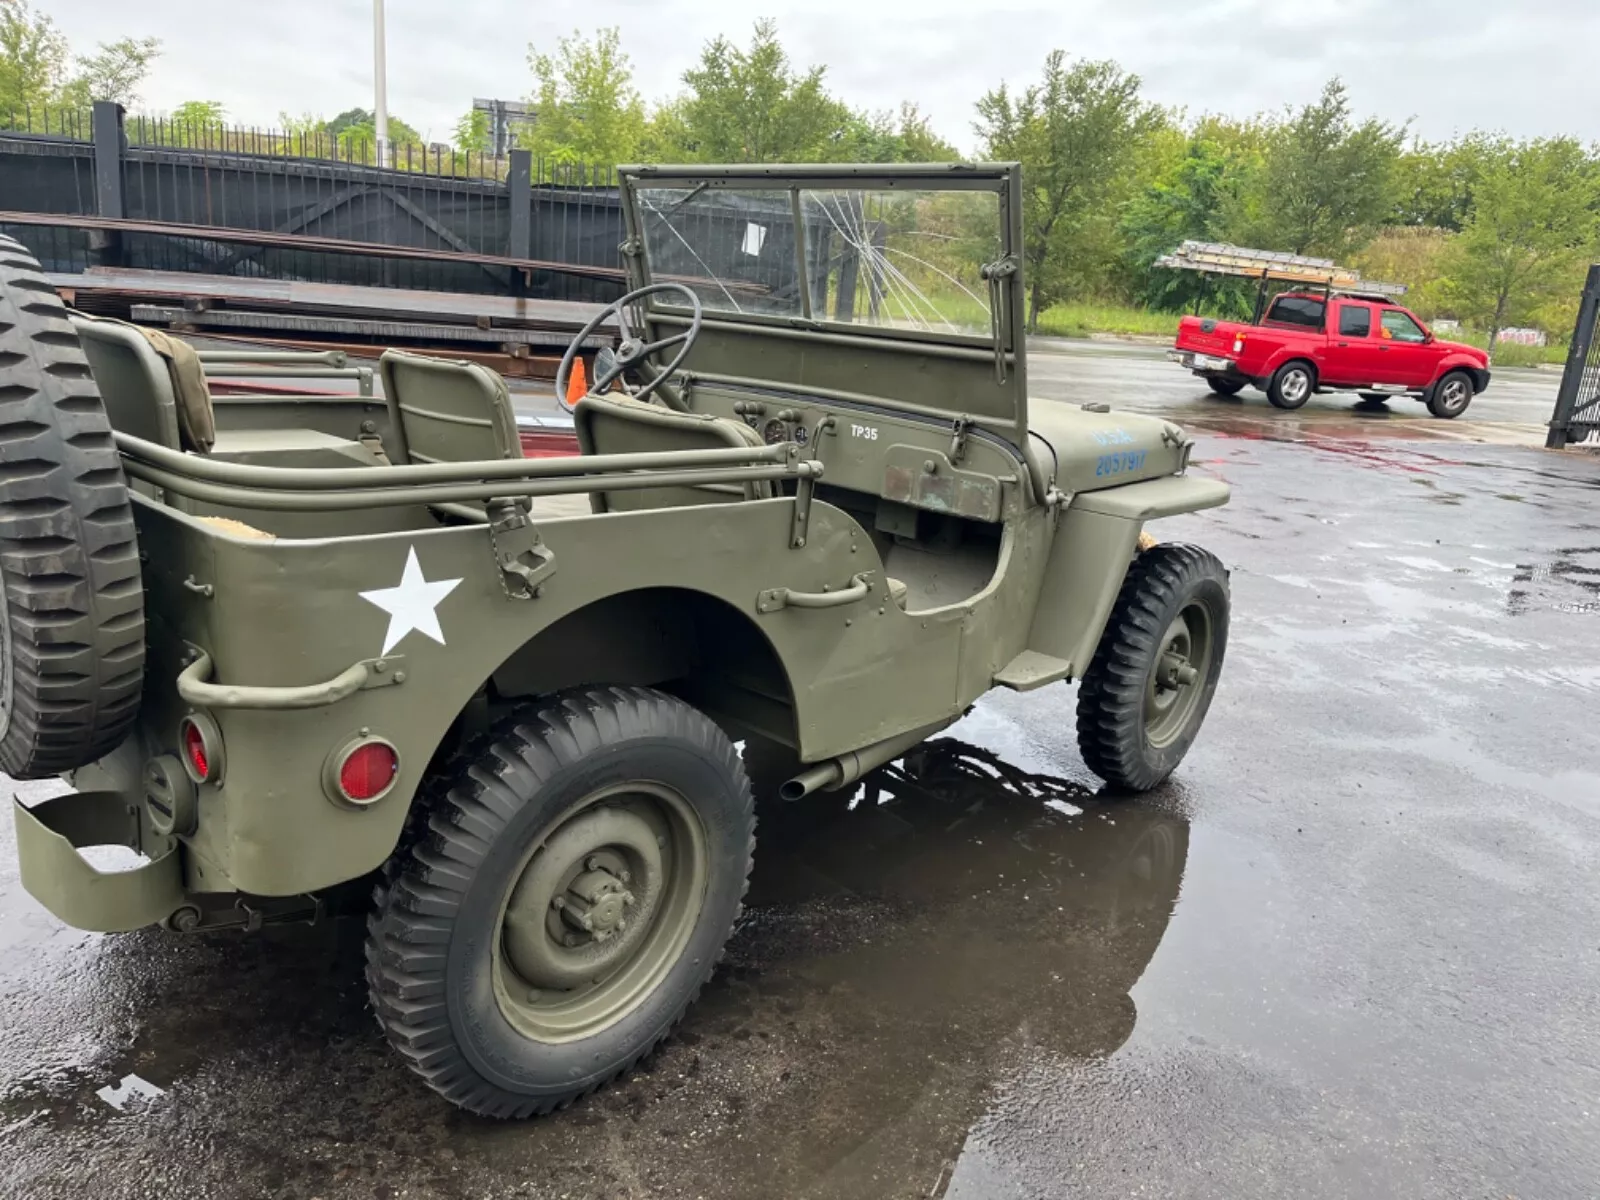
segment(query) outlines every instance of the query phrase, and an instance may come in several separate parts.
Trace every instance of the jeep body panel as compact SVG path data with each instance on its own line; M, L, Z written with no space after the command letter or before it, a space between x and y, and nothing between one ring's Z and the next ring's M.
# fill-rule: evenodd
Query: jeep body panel
M1084 674L1148 520L1225 502L1226 485L1185 476L1192 443L1174 424L1153 418L1028 402L1021 274L1021 176L1015 164L908 167L633 167L622 172L631 283L689 279L707 308L682 372L657 393L665 409L742 424L703 480L658 485L666 507L533 508L514 546L491 511L510 496L595 494L600 475L641 492L686 459L590 451L567 460L386 464L374 445L397 446L390 406L368 399L233 398L217 404L217 450L205 457L122 437L144 567L148 673L136 736L76 775L82 819L66 804L17 819L30 890L66 921L103 930L148 923L180 896L298 897L366 876L394 851L417 793L467 738L532 699L579 685L643 685L670 691L738 735L790 747L801 764L843 762L842 781L952 721L995 685L1024 689ZM216 770L183 799L183 819L163 833L151 818L152 775L182 761L181 724L197 716L216 731ZM349 803L330 782L346 747L376 737L398 752L394 782L371 802ZM152 862L115 886L66 849L111 830ZM647 341L683 333L694 311L654 296L640 315ZM936 251L899 239L919 220L938 228ZM747 490L743 464L761 464L763 492ZM934 288L951 319L928 316ZM653 259L675 237L690 251Z

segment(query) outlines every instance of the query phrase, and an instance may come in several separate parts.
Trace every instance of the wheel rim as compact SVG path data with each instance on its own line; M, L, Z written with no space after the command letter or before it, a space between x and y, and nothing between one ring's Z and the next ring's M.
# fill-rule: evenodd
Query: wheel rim
M1442 397L1443 407L1448 411L1458 411L1465 407L1468 399L1466 386L1461 380L1451 380L1446 382L1442 389Z
M682 793L658 783L635 782L591 793L550 826L523 859L503 899L495 929L493 982L497 1003L506 1020L525 1037L547 1043L571 1041L595 1035L631 1014L662 981L684 951L702 912L708 874L707 838L700 818Z
M1146 738L1151 746L1161 749L1178 739L1187 726L1200 700L1210 668L1213 643L1213 625L1210 611L1196 600L1188 604L1174 617L1163 636L1147 677L1144 708Z
M1309 391L1309 377L1303 370L1293 370L1285 373L1280 386L1280 390L1284 399L1292 403L1299 403L1305 399Z

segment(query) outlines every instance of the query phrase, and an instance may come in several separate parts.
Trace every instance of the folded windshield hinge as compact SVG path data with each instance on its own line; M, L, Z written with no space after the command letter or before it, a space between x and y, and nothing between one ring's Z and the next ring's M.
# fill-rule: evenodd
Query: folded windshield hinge
M544 582L556 571L555 555L542 544L542 538L529 515L530 504L526 498L502 498L488 499L486 507L491 548L501 574L502 586L507 595L516 599L535 599L541 595Z
M965 453L966 449L968 434L974 423L971 417L963 415L954 419L952 430L953 435L948 454L948 458L952 464L959 464Z
M1001 259L982 265L980 275L988 284L989 299L996 377L996 382L1003 385L1006 381L1005 346L1007 337L1009 312L1008 293L1003 281L1016 274L1020 266L1020 260L1014 255L1009 255Z

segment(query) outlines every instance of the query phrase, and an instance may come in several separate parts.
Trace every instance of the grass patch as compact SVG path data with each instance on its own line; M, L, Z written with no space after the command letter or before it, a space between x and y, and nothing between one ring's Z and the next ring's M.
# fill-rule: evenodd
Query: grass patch
M1166 338L1175 337L1181 314L1155 311L1124 305L1068 302L1055 305L1040 314L1037 331L1040 335L1063 337L1087 337L1095 334L1156 336Z
M1501 342L1492 353L1491 367L1532 367L1544 364L1564 365L1567 355L1567 346L1553 342L1544 347ZM1437 335L1443 340L1462 342L1482 349L1488 346L1487 333L1466 329L1458 329Z

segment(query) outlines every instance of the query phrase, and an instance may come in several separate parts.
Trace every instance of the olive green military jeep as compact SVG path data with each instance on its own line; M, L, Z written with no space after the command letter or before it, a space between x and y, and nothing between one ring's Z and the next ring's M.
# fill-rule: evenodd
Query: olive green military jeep
M668 1033L711 973L740 909L753 854L756 803L817 804L957 720L985 691L1078 680L1078 741L1087 766L1118 789L1149 789L1171 774L1193 741L1217 685L1229 627L1226 571L1202 549L1140 541L1146 521L1225 503L1227 487L1186 473L1193 442L1173 424L1085 405L1028 406L1018 167L629 167L621 173L632 292L599 314L568 351L557 392L589 336L616 330L573 414L581 455L523 459L505 384L484 368L386 352L381 395L215 397L187 344L65 310L22 247L0 239L0 561L4 639L0 766L16 779L65 774L74 791L14 812L24 886L62 921L89 930L246 928L318 914L358 888L368 909L370 998L389 1040L434 1089L463 1108L508 1118L551 1110L627 1069ZM76 851L90 845L124 845L143 855L136 869L102 872Z

